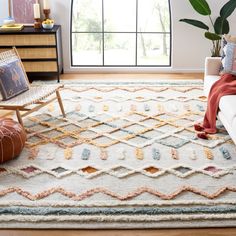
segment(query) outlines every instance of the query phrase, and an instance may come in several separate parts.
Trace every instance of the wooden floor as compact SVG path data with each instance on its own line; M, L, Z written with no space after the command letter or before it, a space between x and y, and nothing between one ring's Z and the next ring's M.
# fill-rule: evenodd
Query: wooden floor
M0 235L9 236L43 236L41 235L50 236L73 236L77 235L82 236L225 236L227 235L232 236L236 235L236 228L211 228L207 229L172 229L168 230L164 229L140 230L13 230L0 230ZM150 79L148 80L165 79L203 79L203 74L183 74L178 74L65 74L61 76L61 80L79 79L84 80L96 79L99 80L121 80L130 79L139 80L143 80Z
M147 230L0 230L0 236L227 236L236 236L236 228L215 228L217 229L211 228L213 229L174 229L168 230L164 229L154 230L155 229Z
M103 74L104 73L98 74L86 74L82 73L80 74L64 74L60 76L61 80L75 79L88 80L92 79L95 80L108 80L112 79L119 80L124 80L128 79L137 80L151 80L168 79L166 80L173 79L178 80L185 79L183 80L190 79L203 79L203 73L171 73L165 74L161 73L159 74L155 73L151 73L147 74L148 73L134 74L113 74L109 73Z

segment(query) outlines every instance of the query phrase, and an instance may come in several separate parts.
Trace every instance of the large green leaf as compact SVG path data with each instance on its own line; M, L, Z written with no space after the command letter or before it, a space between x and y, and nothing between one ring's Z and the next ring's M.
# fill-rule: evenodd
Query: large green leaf
M214 25L214 29L216 34L220 34L220 35L224 34L228 34L230 29L229 24L229 22L225 19L221 17L218 17L215 22Z
M202 29L209 30L209 27L207 25L200 21L191 19L180 19L179 21L187 23L194 26Z
M225 19L231 15L235 9L236 7L236 0L232 0L228 1L221 9L220 12L220 16L224 19Z
M192 6L199 14L204 15L211 15L211 10L206 0L189 0Z
M221 36L218 35L214 33L209 32L205 32L205 37L210 40L214 41L215 40L221 40Z

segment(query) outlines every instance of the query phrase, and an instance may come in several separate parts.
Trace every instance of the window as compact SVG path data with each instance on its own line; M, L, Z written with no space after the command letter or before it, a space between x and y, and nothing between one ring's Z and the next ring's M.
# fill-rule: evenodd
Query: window
M171 56L171 31L170 8L169 0L72 0L71 21L71 58L72 66L88 66L105 67L126 66L130 67L147 66L170 66Z

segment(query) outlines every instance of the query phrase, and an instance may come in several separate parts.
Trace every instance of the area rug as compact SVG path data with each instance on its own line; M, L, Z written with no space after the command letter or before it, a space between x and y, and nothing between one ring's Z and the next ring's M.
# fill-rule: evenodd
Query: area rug
M43 109L24 120L28 135L27 146L18 158L0 166L0 228L154 228L197 227L212 227L235 226L236 220L236 151L235 146L222 125L218 122L219 134L209 136L208 140L198 139L193 129L193 124L202 120L206 106L206 98L203 93L202 81L162 81L152 82L75 82L66 83L61 93L67 117L62 119L57 102Z

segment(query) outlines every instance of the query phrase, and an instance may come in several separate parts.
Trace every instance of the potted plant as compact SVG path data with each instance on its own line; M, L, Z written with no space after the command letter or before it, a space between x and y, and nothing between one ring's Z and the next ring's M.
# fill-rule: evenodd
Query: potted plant
M204 35L207 40L211 40L213 46L211 50L212 57L218 57L220 56L221 44L222 35L224 34L228 34L230 29L229 23L227 19L233 12L235 10L236 6L236 0L230 0L226 3L223 6L220 11L220 13L218 17L217 17L214 22L211 15L211 9L207 1L205 0L189 0L190 3L195 11L200 14L206 16L208 16L210 20L211 27L208 26L208 25L201 21L193 19L180 19L181 22L184 22L207 31L205 31ZM211 28L212 30L209 29Z

